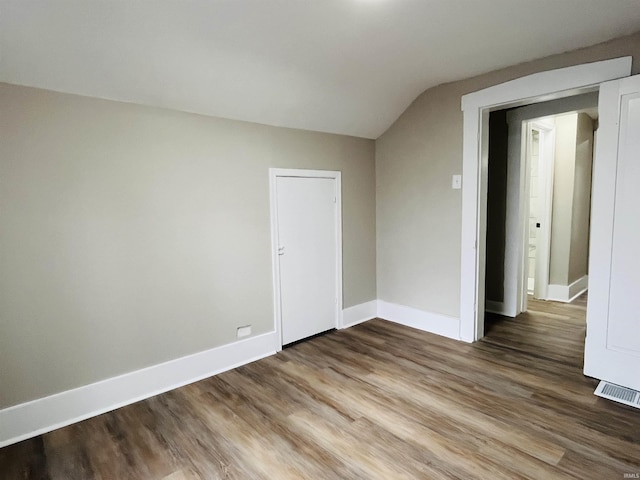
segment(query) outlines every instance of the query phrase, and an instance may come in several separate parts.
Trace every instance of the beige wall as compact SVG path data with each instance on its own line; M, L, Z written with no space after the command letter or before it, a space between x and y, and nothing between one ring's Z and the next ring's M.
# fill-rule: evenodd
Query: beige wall
M551 240L549 264L549 283L556 285L568 285L571 244L575 166L577 114L572 113L555 117L555 142Z
M422 93L386 132L376 140L377 236L378 299L405 305L431 312L459 316L460 277L461 190L451 190L451 175L462 171L462 114L460 106L461 95L536 72L628 55L633 56L633 73L640 72L640 32L607 43L522 64L461 81L435 87Z
M550 269L549 284L567 286L587 274L591 191L592 154L593 144L593 121L586 113L574 113L555 117L555 136L556 140L555 151L553 200L553 214L551 236Z
M273 329L268 167L329 169L343 171L344 307L376 299L374 141L265 126L0 84L0 408L51 394L234 341L237 326L252 324L254 336Z
M591 183L593 151L593 138L594 126L593 121L586 113L579 113L577 117L575 170L573 196L573 211L571 225L571 253L569 266L568 285L588 274L589 233L591 197Z

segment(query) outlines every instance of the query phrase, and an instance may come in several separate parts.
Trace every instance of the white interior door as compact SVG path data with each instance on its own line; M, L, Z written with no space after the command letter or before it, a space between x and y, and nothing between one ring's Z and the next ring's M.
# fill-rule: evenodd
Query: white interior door
M627 387L640 390L640 288L640 256L637 249L640 244L640 116L640 75L602 84L599 99L599 115L600 123L593 175L591 253L589 266L590 284L587 314L587 333L584 371L586 375Z
M554 174L555 152L555 124L553 119L542 121L538 121L537 126L540 132L538 186L538 200L539 220L536 225L537 230L537 248L534 297L540 299L547 299L548 295L551 237L551 230Z
M333 178L278 176L276 180L277 220L277 248L279 271L281 330L283 345L332 329L337 327L338 301L338 274L337 189L337 180Z
M555 140L555 128L553 119L546 118L528 121L530 149L527 166L530 176L528 185L529 217L525 225L528 229L524 236L525 240L525 259L529 279L535 279L526 291L521 292L523 305L522 311L527 311L527 294L531 291L536 299L546 299L548 286L552 211L554 154ZM538 132L537 147L533 152L533 131Z
M523 236L524 244L524 268L526 281L524 283L525 290L523 293L525 309L526 311L526 298L528 294L532 294L536 286L536 268L537 246L537 230L536 225L539 221L538 202L539 198L537 185L539 184L540 150L540 132L529 122L527 125L527 151L525 163L526 186L525 190L527 194L523 196L523 200L526 204L528 214L525 219L524 223L525 231Z

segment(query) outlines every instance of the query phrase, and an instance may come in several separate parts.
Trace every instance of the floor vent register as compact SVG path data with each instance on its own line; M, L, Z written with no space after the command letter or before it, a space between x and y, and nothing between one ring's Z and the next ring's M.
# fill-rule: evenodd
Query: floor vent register
M631 406L640 409L640 392L635 390L613 384L605 381L601 381L595 391L594 394L603 398L611 400Z

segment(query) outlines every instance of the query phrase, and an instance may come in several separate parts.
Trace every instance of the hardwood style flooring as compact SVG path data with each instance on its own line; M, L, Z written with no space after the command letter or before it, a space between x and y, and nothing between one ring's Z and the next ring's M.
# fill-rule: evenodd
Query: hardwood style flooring
M376 320L300 343L272 357L0 450L0 479L73 479L369 479L623 479L625 474L640 474L640 411L593 396L596 381L581 374L585 306L531 301L530 312L514 320L495 318L488 322L488 336L472 346L380 320Z

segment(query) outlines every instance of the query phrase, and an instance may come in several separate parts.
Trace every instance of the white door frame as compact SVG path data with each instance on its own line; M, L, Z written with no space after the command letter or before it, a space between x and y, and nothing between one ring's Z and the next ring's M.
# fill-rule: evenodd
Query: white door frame
M598 94L597 90L585 95L576 95L555 100L551 102L542 102L514 109L507 113L508 134L507 185L507 201L505 235L504 284L504 297L499 313L505 316L515 317L519 313L526 310L526 305L522 305L523 286L518 282L522 275L521 264L523 254L520 245L521 239L520 232L522 228L521 215L522 209L520 192L523 180L522 157L525 147L522 134L525 123L530 120L553 116L587 108L598 107ZM551 213L551 196L549 196L548 207ZM548 271L545 277L548 291ZM550 252L550 245L548 245L546 250ZM549 194L553 194L551 185ZM548 242L550 244L550 232ZM549 296L547 291L545 298Z
M527 106L508 113L507 118L508 128L507 195L507 204L505 224L504 293L502 308L499 313L505 316L514 317L527 310L528 284L528 267L530 192L530 165L532 130L540 131L540 158L551 159L550 177L546 176L547 170L539 162L539 172L543 172L539 188L540 198L544 200L541 206L544 228L541 228L542 248L536 252L536 289L542 289L545 295L548 282L548 257L550 237L551 200L553 181L553 167L554 125L540 119L528 121ZM538 254L542 260L546 258L546 262L539 262ZM539 279L544 285L540 288Z
M270 195L271 242L272 258L273 299L274 307L274 328L277 340L276 351L282 351L282 318L280 272L278 247L277 177L317 178L334 179L336 188L336 212L335 219L336 235L335 239L336 257L336 329L343 328L342 310L343 302L342 247L342 211L341 188L341 171L335 171L296 169L269 168Z
M538 191L539 203L538 207L540 227L536 236L536 256L534 297L540 299L546 299L548 294L552 218L553 193L555 160L555 126L550 120L538 119L527 122L529 131L537 130L539 134L539 157L538 176L539 180ZM527 292L523 290L523 311L527 311ZM525 240L529 235L528 230L525 234ZM526 228L529 225L527 221Z
M522 237L521 241L522 273L523 282L519 298L520 312L527 311L528 287L525 280L528 276L528 257L527 250L529 242L530 192L531 194L530 174L531 164L530 164L532 136L533 129L539 132L538 189L538 218L541 225L536 235L536 249L534 297L546 300L549 280L549 269L552 211L555 138L555 126L550 122L543 119L534 119L526 122L523 126L526 132L525 159L523 172L525 185L525 194L523 198Z
M486 222L488 161L488 128L489 113L493 110L560 98L593 90L603 82L629 76L631 72L632 56L574 66L530 75L462 96L463 126L463 177L462 200L461 265L460 316L460 339L469 343L484 337Z

